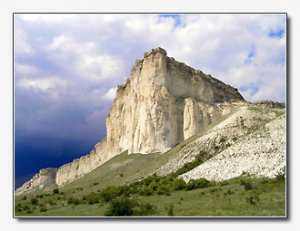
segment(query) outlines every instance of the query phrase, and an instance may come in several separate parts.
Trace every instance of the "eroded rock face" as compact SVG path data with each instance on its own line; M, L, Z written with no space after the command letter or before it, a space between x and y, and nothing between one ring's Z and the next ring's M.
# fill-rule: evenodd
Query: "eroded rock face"
M64 165L58 168L56 176L56 179L55 183L59 186L60 186L73 181L77 179L90 172L113 157L113 154L110 154L110 153L106 146L106 140L105 137L102 141L96 144L94 149L87 155L82 156L82 157Z
M107 131L107 142L109 146L113 148L112 152L120 152L128 150L128 153L144 153L163 152L171 148L185 139L192 136L211 123L211 121L221 113L216 106L217 103L236 101L243 101L242 97L236 89L186 65L168 57L163 49L158 48L144 54L144 60L138 60L134 66L131 73L131 78L127 81L125 85L119 87L109 115L106 121Z
M16 195L19 195L26 192L38 190L45 189L50 186L52 186L55 184L57 169L55 168L49 168L45 169L42 169L28 181L24 183L21 187L16 190Z

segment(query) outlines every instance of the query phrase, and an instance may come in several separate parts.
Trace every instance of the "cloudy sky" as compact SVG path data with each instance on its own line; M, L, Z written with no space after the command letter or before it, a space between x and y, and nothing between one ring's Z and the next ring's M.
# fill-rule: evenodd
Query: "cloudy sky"
M41 167L58 166L88 152L105 134L105 118L115 94L116 86L122 83L129 77L130 69L135 60L142 57L144 52L158 46L162 47L174 58L236 87L246 99L252 101L267 99L285 102L285 74L286 20L285 15L257 15L253 14L243 15L210 14L202 15L158 15L154 14L142 15L110 15L42 14L17 14L14 19L15 84L16 146L16 180L17 186Z

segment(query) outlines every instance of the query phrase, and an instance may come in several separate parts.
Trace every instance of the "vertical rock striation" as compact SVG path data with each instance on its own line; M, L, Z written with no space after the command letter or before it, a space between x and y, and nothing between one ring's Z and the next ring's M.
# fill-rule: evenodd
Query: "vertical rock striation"
M243 98L236 89L199 71L196 70L167 56L166 51L161 48L156 48L144 54L144 59L136 62L132 69L131 77L124 85L119 86L115 100L106 121L107 131L107 142L108 146L113 147L112 152L118 153L128 149L128 153L144 153L163 152L171 148L178 143L200 131L212 121L220 112L215 104L220 103L243 100Z

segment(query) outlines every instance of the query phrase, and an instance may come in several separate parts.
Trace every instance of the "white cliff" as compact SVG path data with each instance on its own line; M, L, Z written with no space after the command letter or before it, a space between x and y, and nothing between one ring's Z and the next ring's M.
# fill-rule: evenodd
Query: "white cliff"
M136 62L132 69L130 77L124 85L118 87L117 94L106 121L107 134L105 139L95 145L95 148L89 154L62 166L55 170L55 180L50 182L56 185L61 186L87 174L110 159L124 151L128 150L128 153L140 153L147 154L157 152L165 152L186 139L202 131L210 124L221 116L231 111L230 107L220 107L220 105L234 102L243 101L243 98L236 89L214 78L177 61L173 58L168 57L166 51L161 48L156 48L144 54L144 58ZM29 190L33 188L26 182L18 191Z

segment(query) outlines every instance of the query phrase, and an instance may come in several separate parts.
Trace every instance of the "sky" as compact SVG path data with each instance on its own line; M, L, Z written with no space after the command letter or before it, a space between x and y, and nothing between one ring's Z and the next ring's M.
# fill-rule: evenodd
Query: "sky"
M240 93L249 101L270 100L285 102L286 66L286 16L282 14L166 14L23 14L16 14L14 18L15 123L15 165L16 187L27 180L41 168L59 166L89 152L98 141L105 136L105 120L116 92L116 86L125 82L136 59L141 59L144 52L156 47L165 48L169 56L215 77L239 89Z

